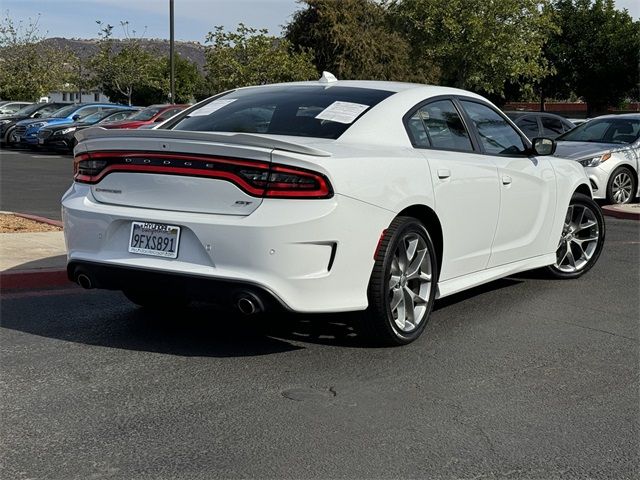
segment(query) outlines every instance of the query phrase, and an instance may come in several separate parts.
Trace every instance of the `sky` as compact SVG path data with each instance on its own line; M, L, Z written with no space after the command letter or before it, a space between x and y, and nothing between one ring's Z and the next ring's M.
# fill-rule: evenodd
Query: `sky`
M13 20L28 22L29 18L39 18L40 34L49 37L86 38L96 38L99 28L95 23L97 19L114 26L114 36L119 37L125 36L119 25L121 21L129 21L130 29L136 31L136 35L152 38L168 38L168 30L169 0L0 0L0 10L2 14L8 13ZM271 34L279 35L293 13L302 7L294 0L174 0L175 8L175 35L177 40L197 41L204 42L207 33L217 25L223 25L228 30L233 30L241 22L252 27L268 29ZM635 19L640 19L640 0L616 0L617 8L626 8Z
M152 38L169 38L169 0L0 0L0 13L7 14L15 21L21 20L27 23L29 18L36 18L40 13L39 22L41 35L49 37L84 38L96 38L99 30L95 20L114 25L114 37L123 37L123 31L120 25L120 21L128 21L130 30L135 30L137 35ZM174 0L175 10L175 40L197 41L204 42L207 33L218 25L223 25L228 30L234 30L238 23L242 22L249 26L259 28L267 28L272 35L279 35L291 16L300 7L295 0Z

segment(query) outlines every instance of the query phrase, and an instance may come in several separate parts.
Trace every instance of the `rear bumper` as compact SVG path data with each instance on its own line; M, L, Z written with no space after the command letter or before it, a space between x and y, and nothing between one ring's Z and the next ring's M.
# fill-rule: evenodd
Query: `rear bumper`
M249 216L205 214L119 206L95 202L88 186L75 183L62 199L69 269L79 265L91 265L94 270L103 267L120 274L107 274L106 288L119 289L126 288L129 276L134 272L138 281L151 286L156 274L174 276L194 282L214 281L218 284L242 284L267 292L287 309L299 312L331 312L361 310L367 307L367 287L374 262L373 257L381 232L387 227L395 215L390 211L338 195L326 200L293 200L267 199ZM178 257L171 259L128 253L128 246L132 220L178 225L182 228Z
M195 276L177 273L171 273L155 270L116 266L105 264L81 261L70 261L67 266L67 275L70 281L77 282L78 275L86 275L91 283L91 288L114 290L130 289L135 290L145 289L152 292L158 292L159 298L163 292L169 292L196 300L213 301L223 304L235 304L240 296L249 293L259 298L266 307L270 309L276 307L287 308L283 301L265 287L248 282L223 280L201 276Z

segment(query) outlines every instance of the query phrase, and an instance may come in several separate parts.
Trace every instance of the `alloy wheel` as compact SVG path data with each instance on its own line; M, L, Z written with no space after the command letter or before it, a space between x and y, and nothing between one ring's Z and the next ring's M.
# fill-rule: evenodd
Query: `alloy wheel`
M401 332L408 333L413 331L419 326L426 316L432 285L432 278L431 257L425 240L419 235L412 232L403 236L399 242L392 259L388 283L388 300L394 323Z
M632 192L633 185L633 181L627 170L622 170L612 179L612 196L615 203L627 203L635 192Z
M579 204L573 204L569 206L563 230L556 254L556 262L555 267L559 270L566 273L573 273L578 272L584 268L593 256L597 248L600 235L600 232L596 215L589 207Z

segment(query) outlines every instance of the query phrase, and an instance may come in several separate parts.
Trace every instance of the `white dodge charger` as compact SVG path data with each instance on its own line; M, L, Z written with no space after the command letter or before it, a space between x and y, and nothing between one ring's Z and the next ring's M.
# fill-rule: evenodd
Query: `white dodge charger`
M318 81L239 88L203 101L152 130L106 130L94 127L76 135L74 183L62 199L69 277L84 287L122 290L133 303L150 308L180 307L197 298L231 302L246 315L277 307L296 312L336 312L366 310L364 324L378 343L408 344L424 331L434 300L524 270L544 267L553 277L574 278L590 270L601 252L605 234L604 220L580 163L552 157L554 141L540 138L530 142L499 109L480 96L458 89L393 82L339 81L327 73Z

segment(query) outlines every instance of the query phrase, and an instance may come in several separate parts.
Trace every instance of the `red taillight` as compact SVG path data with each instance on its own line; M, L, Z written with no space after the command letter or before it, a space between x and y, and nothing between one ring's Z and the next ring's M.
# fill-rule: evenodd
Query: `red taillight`
M211 178L229 181L250 195L258 197L281 198L330 198L333 194L331 186L327 178L319 173L296 167L273 164L265 162L231 158L201 156L197 155L148 152L93 152L77 155L74 160L74 181L81 183L95 184L99 182L107 175L114 172L158 173L172 175L181 175Z

